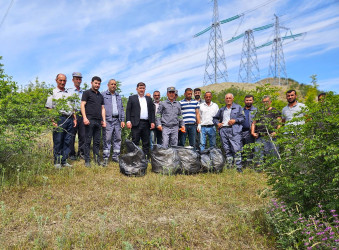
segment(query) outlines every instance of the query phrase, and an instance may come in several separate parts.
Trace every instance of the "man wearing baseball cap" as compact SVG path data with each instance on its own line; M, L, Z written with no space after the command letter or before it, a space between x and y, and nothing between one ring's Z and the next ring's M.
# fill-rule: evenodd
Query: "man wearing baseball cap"
M69 159L74 160L76 160L78 156L79 157L84 158L84 154L85 132L85 126L83 122L83 119L80 112L80 104L83 92L83 91L80 86L82 81L82 74L79 72L73 72L72 76L72 80L74 84L74 88L71 88L70 91L73 95L76 94L79 98L79 100L80 101L76 102L75 108L77 121L77 125L74 129L72 135L72 141L70 147L71 150L69 155ZM76 154L74 145L75 143L75 139L77 133L78 135L78 153Z
M158 130L162 131L163 141L162 146L166 148L170 145L171 146L177 146L178 142L178 130L180 126L183 131L185 128L181 110L181 105L175 99L175 93L176 91L174 87L167 87L167 95L168 99L160 103L156 116L156 125Z

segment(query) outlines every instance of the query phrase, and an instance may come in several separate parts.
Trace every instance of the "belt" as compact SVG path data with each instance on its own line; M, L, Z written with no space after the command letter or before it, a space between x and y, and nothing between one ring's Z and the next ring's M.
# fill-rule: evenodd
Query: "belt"
M250 131L249 127L248 129L246 129L248 128L243 128L242 131Z
M70 117L73 115L71 114L67 115L69 114L61 114L62 117L67 117L65 118Z
M148 119L140 119L140 121L146 122L150 122L149 121Z
M201 125L201 127L213 127L215 125Z
M195 123L185 123L185 125L195 125Z
M112 115L112 118L119 118L119 115Z

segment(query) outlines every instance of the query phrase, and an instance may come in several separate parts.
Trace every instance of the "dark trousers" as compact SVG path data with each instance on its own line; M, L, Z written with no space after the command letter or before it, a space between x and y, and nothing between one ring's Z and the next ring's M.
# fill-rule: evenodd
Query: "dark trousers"
M149 122L144 120L140 120L138 126L133 126L131 130L132 136L132 140L135 145L139 146L140 138L142 141L142 149L146 157L147 156L148 157L149 156L150 138L150 126Z
M93 137L93 154L95 159L99 157L99 153L101 134L101 120L91 119L90 118L90 123L89 125L85 125L85 161L88 162L90 161L90 147L92 139Z
M188 136L189 141L189 145L195 149L196 144L196 140L197 126L194 124L185 124L186 133L179 133L179 146L185 146L186 136Z
M57 121L58 127L53 129L53 146L54 160L54 164L65 164L69 154L70 150L70 145L72 140L73 126L73 118L72 116L68 117L64 116L61 116L58 122Z
M84 155L85 134L85 126L83 122L83 117L79 115L77 115L77 125L74 129L73 127L73 134L72 141L70 147L70 156L76 156L75 148L74 146L75 142L76 134L78 134L78 151L77 155Z

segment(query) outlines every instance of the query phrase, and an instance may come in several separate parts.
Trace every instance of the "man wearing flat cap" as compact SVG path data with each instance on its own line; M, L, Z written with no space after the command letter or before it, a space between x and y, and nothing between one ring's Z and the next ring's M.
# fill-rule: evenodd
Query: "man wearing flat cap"
M76 104L75 107L77 121L77 125L74 129L74 131L72 137L72 141L70 147L71 147L71 151L69 155L70 160L75 160L79 157L84 158L84 154L85 132L85 126L83 122L83 117L81 116L80 107L81 100L83 92L83 91L80 86L82 81L82 74L79 72L73 72L72 76L72 80L74 84L74 88L70 88L70 92L73 96L74 94L78 96L79 100ZM78 134L78 152L76 153L74 145L75 143L76 134Z
M180 126L184 131L185 127L181 110L181 106L179 102L175 100L175 95L176 91L174 87L168 87L167 90L167 95L168 99L160 103L156 116L156 125L158 130L162 131L163 142L162 146L166 148L170 145L171 146L177 146L178 142L178 130Z

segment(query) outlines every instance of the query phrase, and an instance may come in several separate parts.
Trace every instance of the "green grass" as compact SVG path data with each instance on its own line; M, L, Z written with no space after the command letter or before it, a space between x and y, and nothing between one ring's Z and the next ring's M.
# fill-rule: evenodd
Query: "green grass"
M264 175L247 169L242 175L233 170L226 170L221 174L212 174L165 176L152 173L149 166L147 175L141 178L127 177L120 174L118 164L112 163L106 168L97 167L85 168L83 161L77 161L72 169L54 170L51 165L44 175L36 175L30 185L3 186L0 196L0 247L5 248L89 248L151 249L155 248L170 249L269 249L274 248L274 242L270 237L260 234L256 221L258 212L264 207L267 201L259 196L258 190L266 188Z

